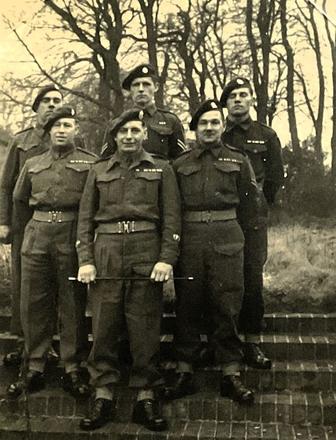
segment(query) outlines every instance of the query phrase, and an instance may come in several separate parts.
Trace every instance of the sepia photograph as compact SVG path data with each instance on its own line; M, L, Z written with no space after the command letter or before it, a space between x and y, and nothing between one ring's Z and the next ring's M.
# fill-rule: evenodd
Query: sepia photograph
M9 0L0 4L0 440L6 440L336 440L336 0Z

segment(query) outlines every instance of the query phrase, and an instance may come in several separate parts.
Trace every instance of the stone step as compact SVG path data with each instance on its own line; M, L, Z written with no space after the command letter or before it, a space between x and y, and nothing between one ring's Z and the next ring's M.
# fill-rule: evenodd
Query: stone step
M263 334L253 338L253 342L260 344L262 349L272 360L285 361L297 361L310 360L314 361L323 360L332 360L336 359L336 334L323 335L317 336L308 336L280 334ZM172 344L173 339L172 335L161 335L161 353L163 358L171 359L173 355ZM206 340L204 337L204 344Z
M176 420L171 422L168 431L153 433L142 427L131 423L126 424L111 422L98 430L91 432L80 431L78 427L78 418L71 419L48 417L32 417L30 421L30 437L28 437L27 422L24 418L0 416L0 438L6 440L21 440L34 439L53 440L57 439L68 440L172 440L256 440L264 439L273 440L336 440L336 429L330 426L312 426L290 425L279 423L266 423L244 422L235 423L208 421L191 421L187 422Z
M272 360L285 361L290 361L294 360L301 361L310 360L314 361L325 360L336 360L336 334L332 334L320 336L308 336L277 334L264 334L253 338L254 342L259 343L261 347L268 355ZM0 355L15 349L16 345L16 338L7 332L5 333L0 333ZM173 359L173 349L172 345L173 339L173 335L161 335L161 355L163 359ZM55 335L54 339L57 343L59 337ZM203 337L203 343L206 344L206 337ZM88 340L92 341L92 336L90 335Z
M271 370L260 370L254 369L244 366L241 372L242 381L249 387L257 391L263 392L282 391L286 390L307 392L332 391L336 391L336 361L321 361L313 362L305 361L301 362L297 361L286 362L274 361ZM220 369L217 367L198 368L195 373L195 380L199 388L203 390L216 392L219 388L221 375ZM4 367L0 362L0 383L4 386L17 380L18 368L12 368ZM61 363L58 365L52 365L47 367L46 372L48 383L55 383L59 384L63 373ZM166 376L168 381L172 379L175 366L175 362L166 362L162 364L163 372ZM127 373L123 374L125 384L127 380Z
M336 401L335 393L300 393L290 392L268 393L256 393L254 404L248 407L237 404L229 399L220 397L218 392L197 392L196 394L175 401L164 403L163 408L163 415L170 420L176 419L185 421L198 420L211 420L221 422L229 421L236 422L276 423L322 425L336 425L336 413L335 409ZM30 394L27 401L22 397L13 401L5 399L5 389L0 386L0 415L24 417L28 408L30 416L61 417L65 418L82 417L86 415L90 404L89 400L76 400L59 388L50 387L37 393ZM136 399L135 392L125 387L119 387L116 391L114 421L121 423L130 423L132 416L132 409Z
M266 327L263 333L293 333L303 335L320 335L332 333L336 333L336 314L310 314L306 313L302 314L298 313L292 314L277 313L275 314L266 314L264 319ZM173 333L175 322L175 317L174 313L164 313L162 323L162 334ZM0 332L4 332L9 331L10 325L10 314L6 313L0 313ZM88 326L90 329L91 323L91 319L88 315Z

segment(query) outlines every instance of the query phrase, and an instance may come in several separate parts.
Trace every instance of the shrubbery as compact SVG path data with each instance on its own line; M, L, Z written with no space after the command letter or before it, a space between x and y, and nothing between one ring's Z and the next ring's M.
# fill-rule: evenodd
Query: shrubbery
M336 195L335 186L332 180L330 171L325 169L318 159L312 145L313 140L309 140L304 143L300 157L295 156L291 150L287 147L284 149L283 154L286 173L284 188L280 195L281 203L284 209L292 216L305 216L328 217L335 215L336 211Z

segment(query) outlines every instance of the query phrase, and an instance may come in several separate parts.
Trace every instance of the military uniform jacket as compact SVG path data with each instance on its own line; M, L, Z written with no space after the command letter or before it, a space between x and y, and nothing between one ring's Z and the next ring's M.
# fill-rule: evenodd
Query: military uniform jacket
M269 204L274 203L276 193L283 183L284 178L284 174L280 142L274 130L268 126L257 121L249 119L239 124L236 124L227 118L226 127L222 137L223 141L239 149L247 154L250 160L255 173L258 184L263 191L266 199Z
M33 209L45 211L57 210L62 211L78 211L80 199L82 194L89 169L97 158L94 154L81 149L72 147L69 151L60 154L52 149L36 157L29 159L24 166L21 172L14 190L14 201L20 213L23 208L33 210Z
M185 144L184 131L182 124L177 116L173 113L167 110L159 109L154 104L147 107L144 111L144 119L146 126L148 135L148 139L145 140L143 146L146 151L161 158L171 160L177 157L188 148ZM111 146L103 146L102 157L107 157L113 153L115 146L109 145ZM139 110L143 110L140 107Z
M102 223L114 223L120 221L132 221L143 220L156 223L161 234L161 244L160 261L175 265L178 254L180 231L180 203L178 187L174 173L167 161L152 157L149 153L142 151L137 160L129 167L124 166L117 151L111 158L99 161L94 165L89 174L81 202L78 223L78 235L77 248L80 264L94 264L93 247L95 228Z
M187 152L174 161L173 166L177 176L181 195L182 211L200 211L237 209L237 217L243 229L257 223L259 213L260 197L254 174L248 159L236 149L227 145L221 143L208 149L204 149L197 145L195 149Z
M18 177L27 159L39 155L48 149L49 140L49 136L44 134L44 130L41 128L36 128L32 127L16 134L11 141L8 147L8 151L6 159L3 166L1 179L0 182L0 224L5 225L12 226L13 191Z

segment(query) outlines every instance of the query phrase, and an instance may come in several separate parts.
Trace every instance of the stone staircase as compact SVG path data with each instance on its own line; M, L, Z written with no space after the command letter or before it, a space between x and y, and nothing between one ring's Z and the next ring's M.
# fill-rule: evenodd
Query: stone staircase
M198 368L195 379L200 392L192 396L165 404L162 410L169 421L170 430L162 433L153 433L130 422L135 395L123 382L117 389L114 421L98 431L88 433L78 430L79 419L87 413L90 402L75 400L60 389L61 368L57 366L49 367L47 389L16 401L8 401L5 395L6 385L16 378L17 371L0 366L0 440L32 439L45 440L67 439L142 440L149 439L184 440L257 439L280 440L336 440L336 314L290 314L271 314L266 316L267 329L259 339L262 348L275 360L271 371L256 370L245 368L241 374L245 383L256 390L255 404L250 407L244 407L219 396L220 373L216 367ZM171 333L174 323L174 314L165 314L162 325L162 354L168 359L172 340ZM0 316L0 354L12 349L16 341L8 334L9 316ZM164 364L168 376L173 364L167 360Z

